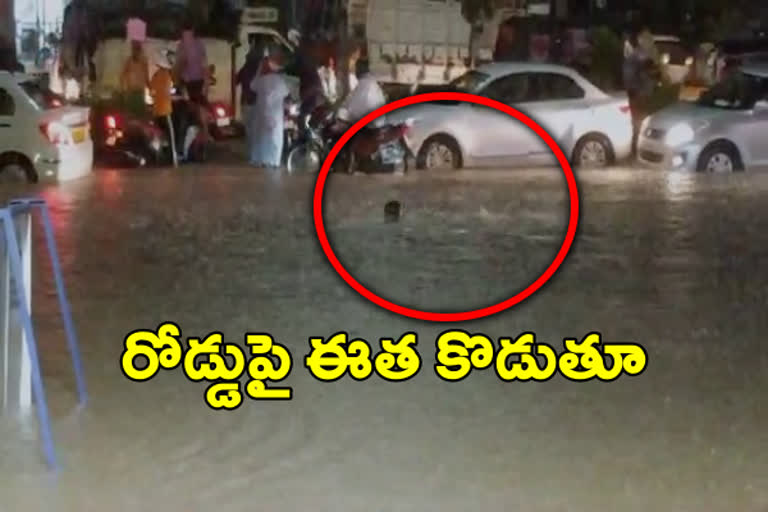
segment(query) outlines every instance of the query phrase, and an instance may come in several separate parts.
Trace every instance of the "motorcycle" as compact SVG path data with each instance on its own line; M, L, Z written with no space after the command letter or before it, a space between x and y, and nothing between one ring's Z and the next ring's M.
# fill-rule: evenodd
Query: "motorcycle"
M120 167L144 167L161 148L160 134L151 121L132 116L128 114L108 111L101 113L94 113L94 118L91 123L94 145L95 159L105 165Z
M291 100L290 100L285 103L284 117L285 121L284 126L283 163L287 163L287 158L289 151L296 143L299 137L299 104Z
M96 159L107 165L120 167L127 166L168 165L174 162L167 127L157 125L155 121L112 110L106 110L101 112L94 111L92 123ZM176 150L186 156L187 161L202 162L206 160L207 143L204 139L196 116L192 111L188 101L176 95L173 101L173 112L171 120L176 138Z
M331 171L350 174L359 171L369 174L378 173L404 173L413 167L414 156L405 141L405 137L413 122L409 120L404 123L364 128L352 137L337 155L331 167ZM289 173L315 172L319 171L331 150L351 124L342 120L332 112L322 110L304 117L302 121L302 129L299 139L289 151L286 160L286 167Z

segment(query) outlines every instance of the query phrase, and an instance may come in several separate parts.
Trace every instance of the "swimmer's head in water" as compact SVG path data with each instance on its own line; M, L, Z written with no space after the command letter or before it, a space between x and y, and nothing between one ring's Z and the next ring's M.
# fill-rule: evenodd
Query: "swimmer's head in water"
M387 222L398 222L402 214L402 206L400 202L395 200L387 202L384 208L385 220Z

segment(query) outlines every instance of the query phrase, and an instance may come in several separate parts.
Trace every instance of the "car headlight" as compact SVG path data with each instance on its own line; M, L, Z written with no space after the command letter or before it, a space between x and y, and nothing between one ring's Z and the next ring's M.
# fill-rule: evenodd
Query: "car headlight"
M291 116L298 116L299 112L299 105L294 103L289 106L288 110L288 114Z
M673 147L679 146L693 141L695 133L692 127L687 124L682 123L674 126L667 132L665 139L666 144Z

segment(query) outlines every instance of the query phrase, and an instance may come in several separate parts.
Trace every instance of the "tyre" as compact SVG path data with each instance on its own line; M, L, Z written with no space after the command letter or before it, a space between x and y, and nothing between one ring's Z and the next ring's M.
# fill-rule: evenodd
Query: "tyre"
M459 169L463 165L461 153L458 144L452 137L445 135L436 135L426 140L422 145L416 157L416 167L420 169L429 170L437 169L441 170L452 169Z
M597 134L591 134L581 138L577 143L574 149L572 159L574 167L590 169L604 169L612 164L614 160L614 156L612 147L609 141L605 136Z
M207 148L205 143L198 141L194 141L190 147L188 156L189 161L197 163L204 163L207 158Z
M711 143L704 149L699 157L697 164L697 172L722 173L728 173L742 171L744 170L740 155L736 147L732 143L725 141Z
M0 155L0 180L14 182L24 181L31 184L38 183L40 177L29 159L20 154L11 153Z
M337 155L333 163L332 168L334 172L349 174L353 174L355 170L355 165L354 158L353 154L349 151L342 149Z
M298 174L318 172L323 162L322 153L319 147L313 144L300 143L290 149L286 157L286 168L289 174Z

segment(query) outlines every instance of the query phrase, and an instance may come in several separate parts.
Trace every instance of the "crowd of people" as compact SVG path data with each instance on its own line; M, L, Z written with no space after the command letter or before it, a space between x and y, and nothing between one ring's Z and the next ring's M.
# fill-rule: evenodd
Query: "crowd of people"
M290 91L281 70L279 55L267 48L252 46L245 63L236 76L237 85L241 88L241 104L251 165L273 169L280 167L283 155L285 103L290 99ZM302 45L298 51L299 98L292 98L299 101L299 117L309 115L321 105L336 109L340 120L347 123L354 122L387 102L383 91L360 57L359 48L350 52L347 59L347 71L343 76L337 66L334 57L328 52L319 52L308 45Z
M300 47L298 52L299 98L293 98L282 69L279 51L254 45L250 48L244 64L236 74L236 84L241 90L241 112L245 129L249 163L253 166L277 170L281 166L284 147L286 101L299 101L299 116L308 115L321 105L336 109L340 122L351 123L387 102L383 91L360 57L360 50L356 49L348 53L345 76L341 75L330 52L319 52L307 45ZM145 91L149 90L153 100L153 112L157 125L168 130L171 143L175 142L171 91L175 83L178 91L186 94L190 104L195 106L204 138L209 139L207 116L208 62L204 43L196 35L193 26L186 26L175 53L175 62L171 63L165 54L153 56L158 69L151 76L149 62L141 41L131 41L131 52L124 63L121 80L125 101L139 108L145 104ZM174 157L184 158L183 154L178 155L174 147Z

